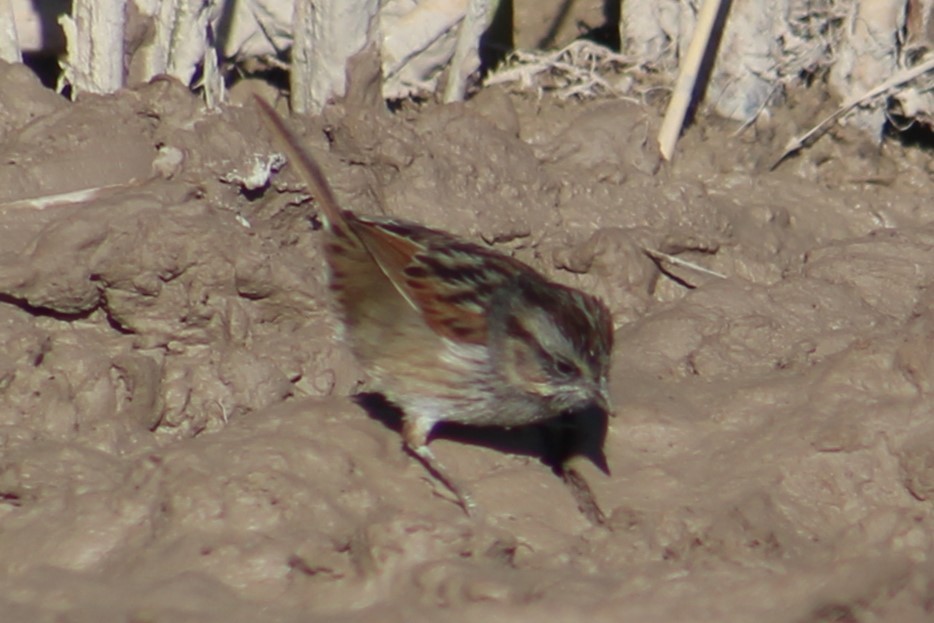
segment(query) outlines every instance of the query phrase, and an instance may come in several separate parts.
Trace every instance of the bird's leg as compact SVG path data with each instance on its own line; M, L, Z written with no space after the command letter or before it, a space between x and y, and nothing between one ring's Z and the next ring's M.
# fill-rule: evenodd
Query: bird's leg
M413 419L404 418L402 433L404 443L406 447L425 467L430 473L456 496L458 503L468 516L474 515L476 507L468 491L451 478L447 471L427 446L428 436L431 427L434 423L428 426L421 425Z

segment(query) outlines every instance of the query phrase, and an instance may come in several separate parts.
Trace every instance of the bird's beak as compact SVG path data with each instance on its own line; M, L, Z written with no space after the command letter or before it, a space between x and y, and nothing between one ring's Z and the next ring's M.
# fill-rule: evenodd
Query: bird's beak
M612 409L608 391L607 383L605 379L601 380L596 392L594 392L594 406L610 416L616 417Z

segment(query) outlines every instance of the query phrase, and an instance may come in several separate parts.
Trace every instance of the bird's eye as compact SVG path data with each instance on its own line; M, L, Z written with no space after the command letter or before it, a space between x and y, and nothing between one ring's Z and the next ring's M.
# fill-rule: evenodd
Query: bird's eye
M561 375L567 377L572 377L577 376L581 373L576 365L564 358L557 358L554 365L556 371Z

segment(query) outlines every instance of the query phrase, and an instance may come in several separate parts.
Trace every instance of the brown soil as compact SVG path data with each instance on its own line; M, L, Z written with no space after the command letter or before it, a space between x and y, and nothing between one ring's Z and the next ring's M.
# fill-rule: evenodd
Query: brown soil
M708 119L686 132L674 165L660 163L654 144L659 111L623 102L564 103L488 90L466 104L384 112L370 92L358 91L319 119L293 120L330 176L346 208L387 212L495 245L558 280L601 295L612 308L617 327L611 386L615 410L604 445L611 476L583 460L571 459L608 517L604 526L587 521L569 490L519 433L450 431L431 444L440 459L470 487L483 513L468 519L417 462L401 450L399 435L348 398L360 387L361 373L339 340L326 296L312 208L288 167L264 186L249 175L275 149L251 105L209 113L185 88L166 79L110 96L67 102L46 91L23 67L0 66L0 598L3 621L434 621L928 621L934 600L934 420L934 183L929 151L867 146L841 129L771 173L767 168L790 134L812 123L820 102L803 99L784 114L738 135ZM648 258L645 249L671 254L722 274L721 278ZM100 187L91 200L39 204L34 199Z

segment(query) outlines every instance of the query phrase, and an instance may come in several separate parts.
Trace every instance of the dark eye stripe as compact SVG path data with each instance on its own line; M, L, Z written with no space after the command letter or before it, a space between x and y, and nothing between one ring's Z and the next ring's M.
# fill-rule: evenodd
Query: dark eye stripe
M581 372L578 366L571 362L563 358L557 358L554 363L554 368L559 374L570 377L576 377L580 376Z

